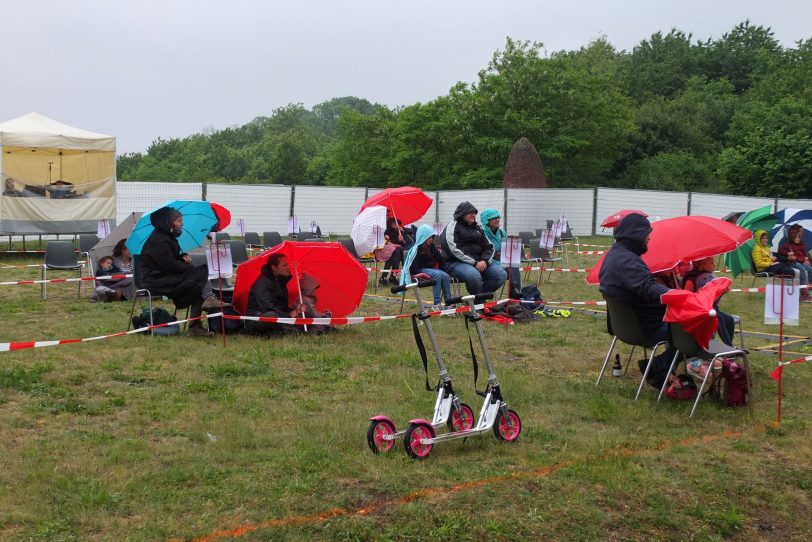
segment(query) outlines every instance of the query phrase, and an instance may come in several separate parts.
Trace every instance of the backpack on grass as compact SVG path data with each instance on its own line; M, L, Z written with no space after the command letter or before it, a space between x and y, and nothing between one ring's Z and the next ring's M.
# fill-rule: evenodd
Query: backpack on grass
M154 307L152 313L152 321L154 325L165 324L177 321L177 319L163 307ZM132 317L132 322L135 329L150 326L150 313L148 308L143 308L140 314ZM153 335L174 335L179 333L180 329L180 325L174 325L155 328L151 330Z

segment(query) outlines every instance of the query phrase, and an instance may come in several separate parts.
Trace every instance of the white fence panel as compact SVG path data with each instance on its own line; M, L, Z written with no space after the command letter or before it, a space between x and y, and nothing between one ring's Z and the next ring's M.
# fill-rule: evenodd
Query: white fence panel
M131 212L144 212L158 207L168 201L177 199L184 200L202 200L202 183L147 182L117 182L117 223L121 223Z
M437 213L437 203L438 193L435 191L424 191L432 200L432 204L421 219L414 224L416 225L427 224L431 225L436 221ZM371 197L383 191L385 189L377 188L369 188L368 191L367 197Z
M291 187L280 185L251 185L207 184L207 199L226 207L232 213L232 222L224 231L233 236L240 236L238 220L243 219L245 223L245 231L258 232L261 236L263 231L277 231L285 237L290 209Z
M612 235L612 229L602 231L599 224L608 216L620 210L627 209L634 209L648 213L650 220L680 216L687 214L688 193L641 190L599 188L597 202L597 235Z
M331 234L346 235L350 233L353 221L365 200L366 189L350 187L296 186L294 197L294 213L298 219L301 231L308 231L311 221L316 221L324 235Z
M774 204L774 199L770 198L763 198L729 195L724 195L701 193L691 193L691 215L700 215L721 218L731 212L745 212L766 206Z
M778 211L785 208L808 209L812 209L812 200L808 199L778 199Z
M517 234L521 231L529 231L533 232L537 229L546 228L546 220L556 220L562 215L566 216L574 235L581 236L591 235L592 229L592 213L594 193L592 189L555 189L545 188L541 189L523 188L521 189L508 189L507 221L508 233Z
M454 211L461 202L468 201L471 203L481 212L487 208L494 208L503 214L504 198L504 191L501 189L479 189L475 190L443 191L439 192L439 200L438 204L439 212L439 222L446 224L452 220Z

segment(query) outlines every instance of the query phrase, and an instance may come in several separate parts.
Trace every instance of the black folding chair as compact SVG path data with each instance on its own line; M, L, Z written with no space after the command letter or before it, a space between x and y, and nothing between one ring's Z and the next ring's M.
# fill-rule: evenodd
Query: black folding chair
M744 349L736 349L718 340L711 340L708 349L703 349L698 345L694 336L687 332L678 324L670 324L671 340L678 352L671 364L668 375L674 370L681 356L683 361L693 357L697 357L705 361L709 361L708 369L699 388L695 401L688 418L692 418L709 379L711 387L719 377L714 369L714 364L717 359L731 357L743 359L748 392L752 393L752 383L748 357L749 352ZM658 399L662 396L667 383L667 378L660 391ZM748 405L752 413L752 401L748 401Z
M263 240L262 244L264 248L271 248L280 244L283 242L281 235L277 232L271 231L263 232Z
M252 248L257 247L263 247L262 242L258 233L256 232L245 232L244 236L244 240L245 244Z
M78 261L76 250L72 241L57 240L55 241L49 241L46 247L45 257L42 269L42 281L47 280L47 270L73 271L77 271L77 279L81 278L84 263ZM42 299L47 299L47 283L43 282L41 285L41 293ZM81 281L78 282L77 298L81 296Z
M665 341L653 343L646 337L641 326L635 310L630 306L616 299L604 297L607 303L607 332L614 337L602 365L596 384L599 385L618 340L632 347L626 365L626 371L636 347L643 347L645 356L645 351L651 347L651 353L635 397L637 401L641 392L652 363L657 351L661 346L667 349L669 342Z

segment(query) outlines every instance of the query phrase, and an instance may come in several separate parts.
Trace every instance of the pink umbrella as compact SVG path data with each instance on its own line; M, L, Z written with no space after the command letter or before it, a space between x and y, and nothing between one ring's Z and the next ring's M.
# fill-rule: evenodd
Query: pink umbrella
M613 228L626 216L630 214L638 214L648 218L649 215L642 211L636 210L620 210L610 215L604 219L604 221L599 225L604 228Z

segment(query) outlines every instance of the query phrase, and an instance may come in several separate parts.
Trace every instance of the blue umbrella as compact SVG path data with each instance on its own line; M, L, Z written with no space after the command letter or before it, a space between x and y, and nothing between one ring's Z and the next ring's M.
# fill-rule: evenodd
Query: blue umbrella
M187 252L199 247L204 243L206 237L217 222L217 218L208 201L202 201L173 200L165 203L161 206L143 214L127 240L126 245L133 255L140 254L146 241L154 230L150 217L152 213L163 207L172 207L183 214L183 233L178 239L181 250Z
M786 241L789 228L794 224L798 224L803 227L803 233L802 238L807 250L812 249L812 210L804 210L791 208L787 208L776 213L776 223L770 233L770 238L772 242L772 249L777 252L781 245Z

